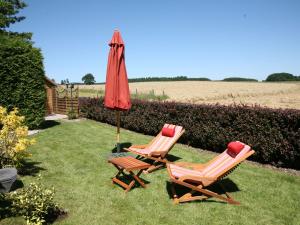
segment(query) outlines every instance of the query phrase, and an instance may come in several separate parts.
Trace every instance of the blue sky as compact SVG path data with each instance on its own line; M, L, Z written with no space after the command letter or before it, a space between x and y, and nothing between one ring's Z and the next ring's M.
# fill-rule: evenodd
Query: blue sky
M210 0L205 1L175 0L116 0L112 1L90 0L53 0L49 1L33 0L24 0L29 5L19 14L27 17L24 21L11 26L10 30L34 32L33 39L35 46L42 49L46 74L58 82L66 78L73 82L78 82L87 73L91 73L95 76L97 83L105 81L108 52L109 48L108 44L115 28L120 29L126 48L125 53L128 78L151 76L175 76L184 75L190 77L207 77L214 80L218 80L228 77L234 76L255 78L261 80L265 79L267 75L276 72L289 72L300 76L300 0Z

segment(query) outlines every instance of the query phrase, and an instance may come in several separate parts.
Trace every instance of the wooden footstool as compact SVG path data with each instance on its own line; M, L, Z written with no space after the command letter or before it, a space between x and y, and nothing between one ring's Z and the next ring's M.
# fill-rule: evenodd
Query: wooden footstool
M136 181L144 188L146 188L146 186L142 180L139 177L143 170L144 170L150 167L151 165L130 156L124 156L126 157L121 157L113 158L109 159L108 162L113 164L118 170L119 171L113 179L112 177L112 181L118 184L124 188L125 188L125 192L128 192L134 185ZM128 184L127 184L120 180L120 175L122 174L124 178L125 177L132 181ZM136 175L134 171L138 171ZM126 170L128 174L125 173Z

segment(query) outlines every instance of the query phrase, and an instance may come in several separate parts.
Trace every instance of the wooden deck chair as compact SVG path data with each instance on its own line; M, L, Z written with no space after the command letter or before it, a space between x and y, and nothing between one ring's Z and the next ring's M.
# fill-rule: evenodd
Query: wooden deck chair
M181 137L185 130L180 126L178 126L170 124L165 124L160 132L149 144L143 145L133 145L128 148L123 149L132 153L136 154L138 159L149 159L153 160L152 166L148 168L145 172L151 172L161 167L166 166L164 165L168 162L166 158L166 157L168 153L172 148L180 137Z
M232 142L228 144L228 145L226 150L222 153L207 163L205 164L200 164L180 162L175 164L168 163L167 168L171 183L171 190L173 194L174 204L196 200L204 200L208 198L213 197L227 202L231 204L241 204L234 200L224 189L220 182L218 183L225 192L226 197L207 189L211 185L215 183L223 178L233 171L240 163L253 154L256 151L252 150L249 146L240 142ZM191 189L191 191L179 197L176 193L174 186L176 184L181 185Z

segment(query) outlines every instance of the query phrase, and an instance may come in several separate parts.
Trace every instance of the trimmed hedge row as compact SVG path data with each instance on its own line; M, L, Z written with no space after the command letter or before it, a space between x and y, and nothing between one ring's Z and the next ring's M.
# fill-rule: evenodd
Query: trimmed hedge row
M300 110L262 108L257 106L252 107L241 105L233 105L229 106L217 105L199 105L170 102L153 102L137 100L133 100L131 109L127 112L123 112L121 118L121 127L138 132L150 135L156 135L164 123L169 123L181 125L187 130L181 138L179 142L193 146L218 152L222 152L226 147L227 143L234 140L239 140L248 144L256 151L252 159L262 163L269 163L276 166L300 169ZM83 116L98 121L115 125L115 114L110 110L104 108L102 98L98 99L80 98L80 108Z
M33 47L31 43L19 38L10 38L0 34L0 105L6 107L10 110L14 107L18 107L21 115L25 115L25 124L31 128L36 128L43 122L45 114L45 103L46 99L45 84L44 78L45 76L41 51L38 49Z

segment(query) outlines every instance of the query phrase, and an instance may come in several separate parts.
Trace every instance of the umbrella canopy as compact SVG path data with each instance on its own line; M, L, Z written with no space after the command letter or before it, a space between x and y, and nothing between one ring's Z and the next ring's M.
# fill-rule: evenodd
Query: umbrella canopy
M129 88L126 69L125 62L125 46L119 31L115 30L112 39L109 44L110 48L110 52L109 52L107 69L105 89L104 106L110 109L116 110L117 135L117 152L120 152L121 149L120 144L120 110L126 110L130 109L131 105Z
M120 32L116 30L113 35L112 39L109 44L110 48L110 52L109 52L107 69L105 89L104 105L108 108L118 110L126 110L130 109L131 105L129 88L126 69L125 62L125 46L121 36Z

